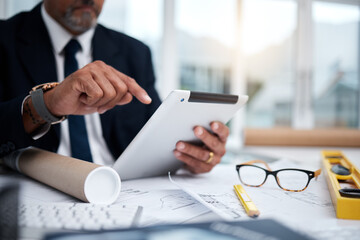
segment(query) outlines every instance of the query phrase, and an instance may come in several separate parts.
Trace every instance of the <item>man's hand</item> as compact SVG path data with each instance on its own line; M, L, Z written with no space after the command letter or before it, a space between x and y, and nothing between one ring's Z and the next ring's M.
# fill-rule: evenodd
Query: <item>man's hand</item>
M181 141L176 144L176 148L174 152L175 157L186 164L186 168L190 171L194 173L203 173L211 171L212 168L220 162L222 157L226 152L225 146L227 139L229 135L229 130L227 126L220 122L212 122L210 126L213 133L208 132L205 128L198 126L194 127L194 133L196 137L200 139L203 143L204 147L194 145ZM211 152L213 153L213 157L211 159Z
M70 75L61 83L55 88L45 93L44 98L47 108L52 114L57 116L68 115L82 115L96 112L103 113L117 105L123 105L131 102L133 96L143 103L147 104L151 103L151 99L143 88L138 85L135 80L118 71L101 61L96 61L89 64Z
M147 104L151 103L151 99L143 88L138 85L135 80L106 64L101 61L96 61L89 64L70 75L61 83L53 89L44 93L44 101L49 111L55 116L72 115L83 115L96 112L103 113L117 105L123 105L131 102L134 95L141 103ZM46 122L38 115L33 106L31 98L28 98L24 103L23 122L26 133L31 133Z

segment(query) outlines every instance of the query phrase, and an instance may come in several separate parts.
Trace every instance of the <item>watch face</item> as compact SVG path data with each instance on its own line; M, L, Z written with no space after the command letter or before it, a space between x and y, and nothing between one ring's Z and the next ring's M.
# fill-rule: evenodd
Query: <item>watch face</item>
M55 124L59 123L63 121L67 118L67 116L63 116L59 117L60 116L54 116L47 108L44 101L43 93L55 87L60 84L58 82L55 82L51 83L47 83L43 84L33 87L31 91L30 92L30 97L31 95L33 105L39 116L49 124Z
M36 86L31 89L30 94L33 91L35 91L39 89L40 89L44 90L42 91L45 92L57 86L58 85L60 84L57 82L50 82L52 83L47 83L41 84Z

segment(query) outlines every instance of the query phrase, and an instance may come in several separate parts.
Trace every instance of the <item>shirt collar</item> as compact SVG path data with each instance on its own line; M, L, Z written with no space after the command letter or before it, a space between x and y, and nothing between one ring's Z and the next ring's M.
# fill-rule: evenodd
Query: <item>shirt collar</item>
M78 40L81 46L81 50L84 54L88 55L92 55L91 48L92 50L91 42L94 34L95 28L93 27L80 35L74 36L65 29L57 22L47 13L43 4L42 3L41 10L41 14L44 21L46 27L49 33L50 37L54 50L56 54L62 54L62 52L67 43L73 38Z

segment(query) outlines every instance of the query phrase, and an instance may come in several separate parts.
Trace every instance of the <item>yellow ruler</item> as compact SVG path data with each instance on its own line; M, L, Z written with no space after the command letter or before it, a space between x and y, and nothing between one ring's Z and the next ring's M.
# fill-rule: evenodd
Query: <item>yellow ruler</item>
M337 218L348 219L360 219L360 171L343 155L341 151L322 151L322 159L324 171L332 201L335 209Z

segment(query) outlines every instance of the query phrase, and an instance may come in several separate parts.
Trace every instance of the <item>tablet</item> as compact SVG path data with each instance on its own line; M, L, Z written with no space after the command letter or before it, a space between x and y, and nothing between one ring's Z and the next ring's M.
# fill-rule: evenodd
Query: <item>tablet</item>
M236 112L246 103L248 96L243 96L223 94L206 93L181 90L173 90L159 107L116 161L113 166L120 176L122 180L150 177L162 175L175 171L181 167L183 163L175 158L173 151L177 142L181 140L189 142L200 141L194 136L193 129L196 126L202 126L209 129L211 122L216 121L227 123Z

